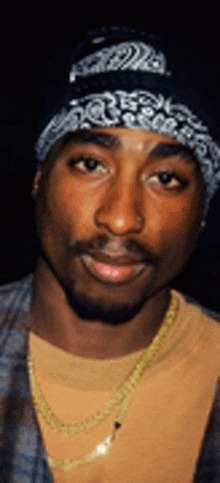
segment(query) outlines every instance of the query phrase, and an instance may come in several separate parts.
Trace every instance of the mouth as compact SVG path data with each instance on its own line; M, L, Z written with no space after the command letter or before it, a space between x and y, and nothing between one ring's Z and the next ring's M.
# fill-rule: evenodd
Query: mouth
M128 282L132 280L142 273L146 268L146 264L138 262L132 261L125 257L116 257L112 258L105 256L101 256L97 257L89 255L81 255L80 257L86 270L91 274L97 279L104 282L111 283L115 284Z

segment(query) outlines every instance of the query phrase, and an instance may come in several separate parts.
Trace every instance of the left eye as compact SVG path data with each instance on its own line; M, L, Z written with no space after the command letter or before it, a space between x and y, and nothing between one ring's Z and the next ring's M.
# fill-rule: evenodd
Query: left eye
M105 172L106 169L102 163L95 158L91 157L81 157L79 158L71 161L71 165L75 168L85 173L93 173L93 172L97 173L101 173Z
M158 183L158 182L164 186L168 189L173 188L178 188L178 187L186 185L185 180L182 179L175 174L171 172L165 172L167 171L163 172L160 172L153 175L149 178L149 181L154 183Z

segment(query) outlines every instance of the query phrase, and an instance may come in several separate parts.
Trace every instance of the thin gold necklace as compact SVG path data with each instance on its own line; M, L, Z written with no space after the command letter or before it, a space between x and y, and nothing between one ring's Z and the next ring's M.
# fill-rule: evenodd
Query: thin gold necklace
M29 350L28 361L29 374L32 387L32 391L33 399L37 409L51 429L57 433L67 435L74 435L83 434L96 427L109 417L115 408L119 408L113 424L113 433L106 438L103 442L98 445L94 451L76 461L72 460L57 461L49 455L49 462L52 467L60 470L67 471L77 467L82 466L94 460L102 455L106 455L115 438L116 432L121 427L126 414L129 408L136 387L146 370L151 366L161 347L163 342L174 323L177 317L179 308L179 298L173 293L170 307L168 310L164 321L161 326L159 331L148 348L143 353L134 367L112 397L93 415L89 418L79 423L65 424L55 415L44 397L36 376L34 360L31 356L31 350Z

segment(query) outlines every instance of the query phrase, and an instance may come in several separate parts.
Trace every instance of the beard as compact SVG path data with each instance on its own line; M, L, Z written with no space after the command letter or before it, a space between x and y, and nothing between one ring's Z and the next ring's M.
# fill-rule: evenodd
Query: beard
M109 325L120 325L128 322L138 314L146 302L149 297L149 293L143 293L135 303L131 304L119 302L118 304L109 302L100 299L96 301L92 299L89 295L81 293L75 289L75 283L70 283L63 286L70 307L74 310L81 319L89 321L100 321ZM120 300L120 293L119 298Z
M100 321L105 324L112 326L118 326L129 322L139 313L149 299L167 286L166 282L160 286L151 279L151 283L137 287L135 299L131 300L131 298L123 302L120 292L120 287L117 288L118 294L115 301L109 300L108 296L96 297L90 295L88 289L86 293L83 289L82 283L79 284L79 280L76 275L76 279L70 274L69 269L71 263L77 255L87 254L90 248L102 248L106 243L107 237L97 237L94 241L86 242L81 241L70 247L66 247L66 252L61 264L54 263L43 248L42 244L39 243L39 251L41 256L44 260L61 286L65 294L67 302L73 311L83 320L89 322ZM128 241L125 245L126 247L132 247L132 253L142 255L142 261L148 264L153 265L157 268L159 259L153 250L143 247L132 241Z
M89 295L89 292L83 292L82 287L79 288L77 281L67 275L62 281L60 280L66 295L67 300L70 306L82 320L91 321L100 321L103 323L113 326L121 325L127 323L135 317L141 310L148 299L152 297L152 293L149 293L149 286L141 287L138 291L138 297L132 303L131 299L127 302L120 301L120 285L118 288L118 302L109 300L108 297L97 297L95 298ZM98 237L87 243L79 242L69 249L69 256L68 260L82 254L87 254L90 248L98 247L99 248L105 246L107 237ZM157 256L150 250L143 247L138 244L131 241L128 241L125 246L131 249L132 247L132 252L139 255L145 263L155 264L156 265L158 261ZM68 273L68 262L63 273Z

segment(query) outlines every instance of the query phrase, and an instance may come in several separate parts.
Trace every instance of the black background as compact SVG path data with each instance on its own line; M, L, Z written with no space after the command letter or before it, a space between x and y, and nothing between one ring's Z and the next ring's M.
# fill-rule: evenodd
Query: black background
M13 26L11 21L6 21L6 26L0 36L0 183L0 284L5 283L18 279L35 269L37 250L34 225L34 205L30 195L35 165L32 148L35 138L38 111L42 96L45 68L48 63L60 49L70 46L74 46L80 35L89 29L106 25L131 25L131 21L119 20L88 21L89 15L86 21L75 17L71 29L61 22L55 27L52 20L44 23L39 22L32 13L23 18L20 11L18 18L13 14ZM220 193L218 192L212 202L208 220L208 228L200 247L196 252L185 271L175 282L175 287L182 290L195 298L209 308L220 311ZM216 106L220 112L220 61L218 33L209 30L208 36L202 28L198 31L185 25L178 29L178 34L188 42L192 42L204 55L209 64L212 80L210 86L216 97ZM140 26L154 32L147 23Z

